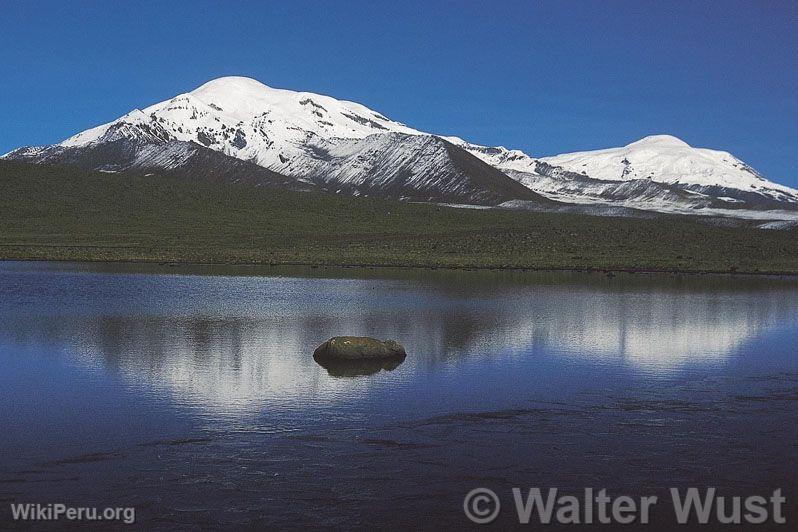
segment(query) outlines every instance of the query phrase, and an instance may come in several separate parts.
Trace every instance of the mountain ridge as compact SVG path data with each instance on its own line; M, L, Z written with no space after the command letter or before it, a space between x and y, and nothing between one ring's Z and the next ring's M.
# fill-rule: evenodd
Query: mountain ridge
M334 192L379 195L396 199L493 205L514 200L600 204L652 210L689 212L697 214L724 211L783 209L798 210L798 191L770 181L727 152L692 147L672 135L651 135L622 147L536 158L517 150L473 144L457 137L435 135L411 128L357 103L319 94L271 88L252 78L232 76L214 79L189 92L124 115L118 119L74 135L55 146L69 149L98 151L91 146L115 142L160 145L176 142L191 143L267 169L290 180L312 182ZM12 150L5 158L45 162L49 155L62 162L62 152L52 147ZM421 146L431 147L435 141L416 141L412 137L439 138L449 144L445 149L429 150L434 156L422 157ZM493 168L494 172L472 162L462 165L466 159L460 149ZM523 189L507 183L507 179L519 183Z

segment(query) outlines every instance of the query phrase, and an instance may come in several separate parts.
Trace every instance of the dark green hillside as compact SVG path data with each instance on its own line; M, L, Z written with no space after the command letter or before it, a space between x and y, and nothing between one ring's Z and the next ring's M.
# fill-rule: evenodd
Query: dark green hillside
M574 268L763 272L798 272L798 231L785 232L711 226L675 216L647 219L604 218L580 215L461 209L339 196L318 192L299 192L247 185L232 185L157 177L132 177L0 160L0 257L6 259L37 259L106 261L237 262L465 267Z

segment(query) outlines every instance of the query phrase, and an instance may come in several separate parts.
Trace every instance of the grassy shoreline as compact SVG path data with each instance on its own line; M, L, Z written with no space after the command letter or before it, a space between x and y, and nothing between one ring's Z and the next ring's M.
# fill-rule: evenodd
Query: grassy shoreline
M420 265L412 265L381 263L333 263L299 262L198 262L120 259L116 260L16 258L1 256L0 263L29 263L124 266L148 266L189 268L194 267L242 267L263 268L263 272L270 268L296 267L328 269L395 270L418 270L464 272L559 273L658 275L749 277L763 278L767 277L798 279L798 271L759 270L755 271L725 270L655 269L632 268L554 267L539 268L529 267L454 266Z
M610 218L573 214L520 212L496 209L476 210L239 185L151 176L126 176L0 161L0 260L32 260L80 262L338 266L533 271L587 271L798 275L798 230L769 231L746 227L716 227L684 217L664 216L651 219Z

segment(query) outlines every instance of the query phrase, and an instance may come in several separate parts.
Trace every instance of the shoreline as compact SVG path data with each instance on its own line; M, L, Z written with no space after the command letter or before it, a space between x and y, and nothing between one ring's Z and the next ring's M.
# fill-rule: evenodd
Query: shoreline
M712 276L798 279L798 271L761 271L663 268L605 267L532 267L458 266L419 265L368 263L319 263L299 261L272 261L268 262L214 261L168 261L141 259L125 259L113 260L16 258L0 258L0 264L15 263L70 264L153 266L170 268L187 267L242 267L263 268L294 267L344 269L386 269L467 272L558 273L601 274L611 278L618 274L646 275Z

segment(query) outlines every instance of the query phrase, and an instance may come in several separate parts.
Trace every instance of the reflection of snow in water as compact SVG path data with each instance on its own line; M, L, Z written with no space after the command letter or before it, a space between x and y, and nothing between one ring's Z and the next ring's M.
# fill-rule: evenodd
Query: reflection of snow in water
M794 309L785 303L792 295L782 298L762 297L749 293L716 295L711 293L667 294L634 294L592 293L562 298L558 304L529 302L528 312L516 314L516 318L474 340L473 345L485 349L505 345L515 351L523 351L536 344L544 344L567 356L589 359L607 359L632 364L653 371L673 372L686 365L721 360L729 357L737 346L775 326L778 322L795 317Z
M153 276L72 276L46 278L38 301L29 297L11 312L0 306L0 315L12 320L2 331L2 343L66 345L74 357L86 365L117 368L134 385L141 383L166 391L179 402L220 413L242 413L293 404L335 405L341 399L364 395L383 378L398 385L434 367L491 357L521 356L539 346L558 356L632 365L650 372L672 372L696 363L722 363L738 345L797 315L798 293L766 286L759 290L668 289L651 284L642 287L572 284L464 286L379 280ZM327 337L341 334L359 334L398 339L406 345L413 360L390 374L383 373L366 378L332 378L311 359L312 350Z
M197 322L189 319L180 322L158 321L147 323L127 322L112 341L116 357L111 358L103 347L109 345L108 338L100 339L91 335L81 338L74 347L80 358L87 364L113 364L133 382L141 381L167 391L179 402L211 409L217 414L256 411L273 406L310 403L334 404L339 396L364 394L372 381L365 379L350 380L326 378L311 358L316 338L308 338L304 329L282 323L226 321L216 322Z

